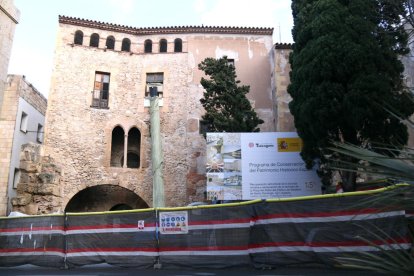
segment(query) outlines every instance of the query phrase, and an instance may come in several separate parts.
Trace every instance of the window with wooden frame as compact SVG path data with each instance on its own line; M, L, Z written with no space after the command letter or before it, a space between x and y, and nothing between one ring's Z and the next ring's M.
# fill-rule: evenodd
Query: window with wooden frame
M163 80L164 76L163 73L147 73L146 78L146 91L145 96L148 97L155 95L159 97L160 98L162 98L163 94Z
M96 72L95 74L94 89L92 92L92 103L91 107L98 108L108 108L109 93L110 75L109 73L101 72Z

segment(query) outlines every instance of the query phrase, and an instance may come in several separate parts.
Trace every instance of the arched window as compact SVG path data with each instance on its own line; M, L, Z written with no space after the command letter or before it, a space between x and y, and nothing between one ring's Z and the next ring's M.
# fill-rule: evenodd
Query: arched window
M128 151L127 156L127 167L130 168L139 168L140 166L140 153L141 135L140 131L135 127L132 127L128 133L128 143L127 147Z
M147 53L152 53L152 41L148 39L149 40L145 40L144 45L144 52Z
M123 128L119 126L118 126L113 129L112 133L111 148L111 157L110 166L113 167L123 167L124 146L125 137Z
M161 39L159 43L159 50L160 54L162 52L167 52L167 40L165 39Z
M74 40L74 44L78 45L82 45L83 43L83 32L79 30L78 29L75 33Z
M106 40L106 45L107 49L111 49L113 50L115 46L115 38L112 36L108 36Z
M121 50L122 51L130 52L130 47L131 43L130 39L126 38L125 37L122 41L122 45Z
M96 33L95 33L91 35L90 40L90 45L88 46L95 47L99 47L99 35Z
M182 52L182 40L179 38L178 38L174 40L174 52Z

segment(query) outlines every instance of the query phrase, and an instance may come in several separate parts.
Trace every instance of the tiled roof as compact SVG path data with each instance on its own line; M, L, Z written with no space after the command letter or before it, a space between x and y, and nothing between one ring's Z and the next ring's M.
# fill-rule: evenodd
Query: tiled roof
M162 27L152 27L138 28L115 24L72 17L64 16L59 15L59 23L67 24L92 28L113 31L127 33L135 35L167 34L188 33L205 33L228 34L241 34L264 35L273 35L273 28L247 27L232 27L210 26L184 26Z

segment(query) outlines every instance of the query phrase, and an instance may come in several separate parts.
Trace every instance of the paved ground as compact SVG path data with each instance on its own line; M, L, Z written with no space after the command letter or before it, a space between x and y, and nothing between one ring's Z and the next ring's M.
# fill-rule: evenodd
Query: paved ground
M8 275L12 276L25 275L39 276L48 275L67 275L90 276L94 275L98 276L117 275L138 275L161 276L243 276L247 275L260 276L287 275L336 275L346 275L359 276L378 275L376 274L367 272L319 268L283 268L268 270L242 269L226 269L220 270L208 269L184 270L180 269L174 270L168 269L149 269L149 270L125 268L121 268L108 265L96 265L86 266L78 268L65 270L49 268L44 268L30 265L18 266L20 267L8 268L0 267L0 275Z

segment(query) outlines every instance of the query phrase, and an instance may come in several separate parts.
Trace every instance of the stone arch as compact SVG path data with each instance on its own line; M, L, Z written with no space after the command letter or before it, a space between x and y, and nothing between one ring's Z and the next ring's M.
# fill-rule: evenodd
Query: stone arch
M74 38L74 44L78 45L82 45L83 43L83 39L84 35L82 31L81 30L77 30L75 33Z
M109 211L115 207L118 206L117 210L125 210L127 206L133 209L137 209L148 208L149 206L146 201L134 192L127 188L118 185L104 184L86 187L86 186L74 193L70 197L66 197L64 202L65 212L96 212ZM125 209L119 209L121 206Z
M99 34L95 33L93 33L90 38L90 42L89 46L94 47L99 47L99 41L100 39Z
M115 125L111 133L111 145L110 162L110 166L113 167L121 167L123 166L122 161L122 157L124 156L125 136L125 132L124 128L120 125Z
M167 46L168 44L166 39L161 39L159 42L159 51L160 53L167 52Z
M145 39L144 46L144 53L152 53L152 40L148 39L146 41Z
M125 38L122 40L121 51L130 52L131 40L129 38Z
M108 49L112 49L112 51L115 47L115 40L114 36L108 36L106 40L106 48Z
M182 52L182 40L180 38L176 38L174 41L174 52Z

